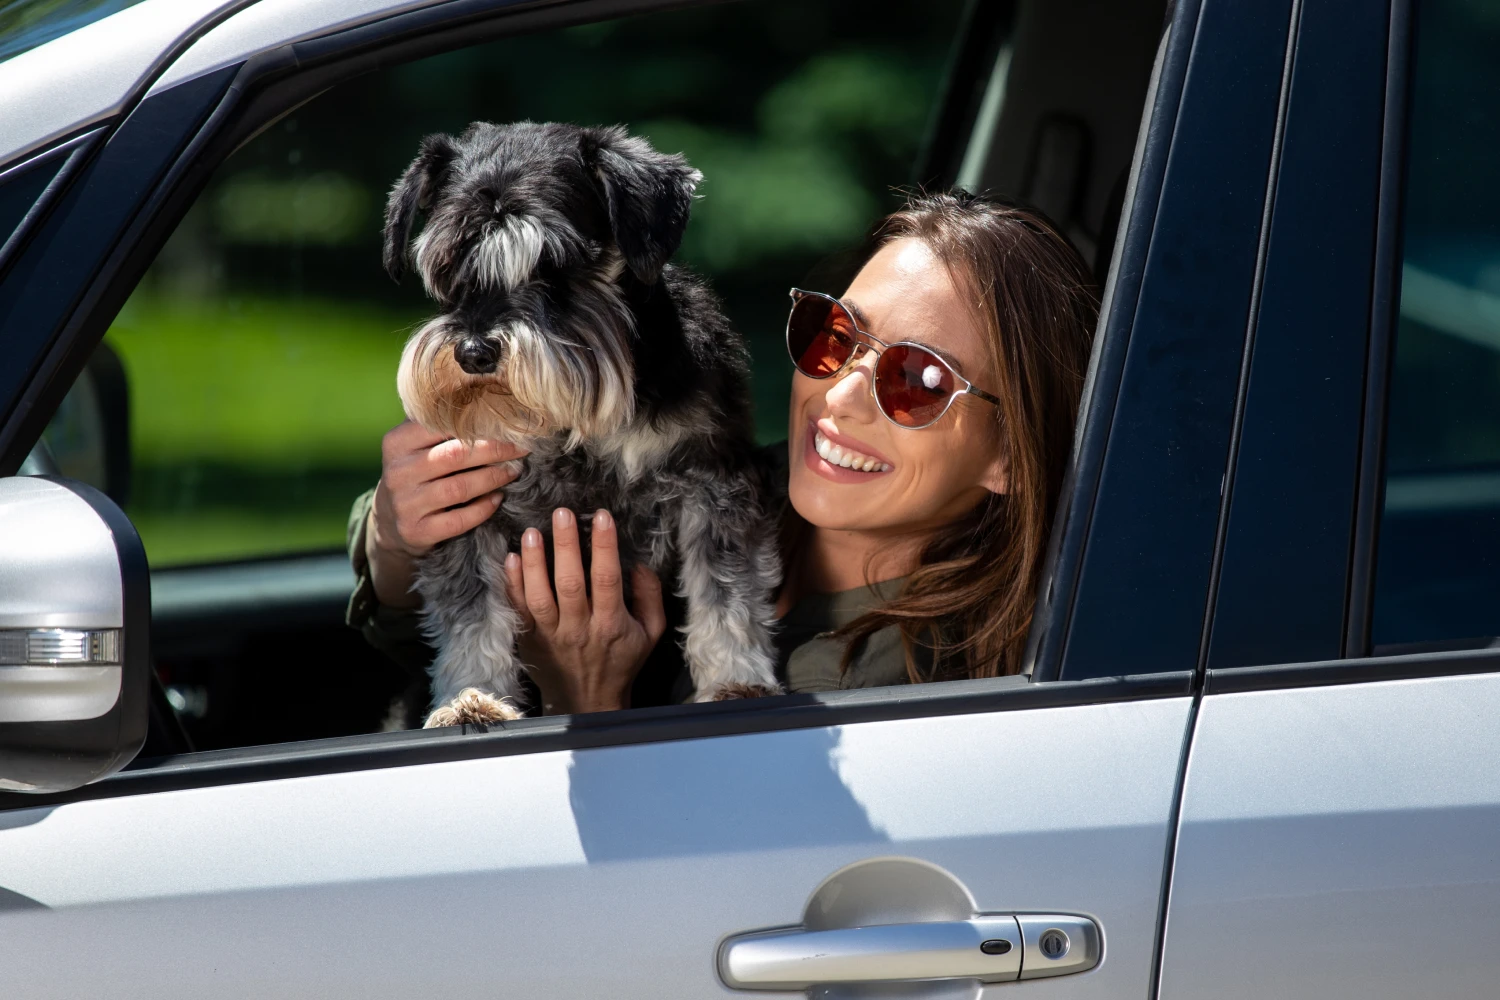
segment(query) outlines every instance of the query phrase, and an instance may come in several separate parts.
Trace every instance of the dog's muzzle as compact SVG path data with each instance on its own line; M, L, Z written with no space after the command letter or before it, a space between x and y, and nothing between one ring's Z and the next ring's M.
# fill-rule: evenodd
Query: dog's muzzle
M464 372L473 375L491 374L497 370L500 353L499 345L493 341L483 337L467 337L453 347L455 361Z

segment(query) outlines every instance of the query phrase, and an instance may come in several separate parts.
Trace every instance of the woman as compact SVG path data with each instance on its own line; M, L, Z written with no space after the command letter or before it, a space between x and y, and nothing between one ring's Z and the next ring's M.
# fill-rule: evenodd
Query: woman
M1071 244L1036 212L957 194L917 197L877 228L872 254L841 298L795 290L787 341L795 364L785 462L788 506L782 519L787 569L777 605L782 679L791 692L1015 674L1020 668L1046 543L1073 434L1097 304L1088 270ZM606 511L592 514L592 588L586 585L575 515L559 509L553 519L555 573L550 580L539 532L530 528L506 566L511 603L530 614L523 650L547 713L627 708L632 684L667 627L661 584L648 569L634 569L632 610L608 581L620 571L613 524ZM414 561L437 542L472 528L493 513L522 453L507 444L441 441L409 422L385 436L381 485L356 503L351 521L351 555L361 579L350 619L387 650L416 641L411 586Z

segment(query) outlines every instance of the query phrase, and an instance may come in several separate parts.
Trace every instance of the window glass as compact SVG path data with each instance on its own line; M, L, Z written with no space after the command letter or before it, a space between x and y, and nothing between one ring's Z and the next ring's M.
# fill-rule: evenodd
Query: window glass
M1380 535L1372 639L1376 648L1424 643L1483 646L1500 633L1500 183L1500 7L1474 0L1420 0L1412 97L1400 311L1388 412L1386 497Z
M783 438L790 371L781 342L787 292L817 260L856 240L873 220L899 203L897 187L909 183L960 17L961 0L805 3L774 0L658 14L497 41L360 78L319 97L261 134L223 164L106 335L124 364L130 384L133 486L128 510L156 567L340 546L350 501L378 478L380 436L403 417L393 384L401 345L413 325L433 310L414 279L395 286L380 269L380 225L385 193L431 131L461 131L471 120L557 120L588 124L624 123L665 151L682 151L706 176L680 258L707 276L753 347L758 424L763 440Z

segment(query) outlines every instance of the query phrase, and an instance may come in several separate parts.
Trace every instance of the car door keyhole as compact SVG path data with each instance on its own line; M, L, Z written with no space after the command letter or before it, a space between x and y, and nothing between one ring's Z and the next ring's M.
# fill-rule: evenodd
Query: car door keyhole
M1038 943L1038 947L1043 956L1051 960L1057 960L1066 955L1069 947L1069 939L1065 933L1057 929L1048 929L1041 936Z

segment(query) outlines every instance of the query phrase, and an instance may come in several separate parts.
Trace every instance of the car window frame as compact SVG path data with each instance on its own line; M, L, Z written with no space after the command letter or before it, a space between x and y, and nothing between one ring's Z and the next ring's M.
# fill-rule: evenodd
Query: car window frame
M332 85L371 70L513 34L582 23L674 5L666 0L593 0L512 10L506 0L452 0L274 48L143 99L110 138L157 137L166 129L173 138L153 175L132 179L129 220L88 248L97 261L75 279L79 287L56 324L39 333L40 369L16 400L0 431L0 475L15 469L41 426L159 249L225 157L260 130ZM1191 670L1033 683L1020 679L952 681L919 686L784 696L771 705L743 702L636 709L591 716L524 719L495 726L390 733L212 751L150 761L98 783L63 795L0 800L0 809L193 786L501 755L852 724L880 720L1036 709L1193 695L1195 680ZM48 236L66 235L68 217L80 210L78 190L110 185L122 154L104 145L50 218ZM1166 143L1172 135L1176 102L1166 93L1183 74L1165 75L1144 141ZM1116 266L1136 272L1131 233L1152 224L1155 192L1136 195ZM1184 1L1175 11L1187 39L1193 38L1199 4ZM1185 62L1190 46L1186 41L1173 54Z
M1352 445L1359 452L1348 524L1351 537L1341 655L1327 660L1272 662L1230 667L1203 667L1200 696L1303 687L1347 685L1500 672L1500 648L1401 652L1391 655L1373 655L1370 637L1379 526L1384 502L1386 414L1399 315L1405 178L1410 134L1410 107L1415 39L1414 0L1391 0L1386 10L1388 26L1375 227L1371 259L1371 284L1368 319L1369 339L1364 366L1359 435Z
M1347 613L1350 603L1350 569L1370 350L1381 338L1375 329L1376 248L1382 186L1381 158L1400 134L1390 131L1391 51L1407 41L1392 29L1386 5L1328 0L1299 6L1283 139L1278 147L1272 196L1268 201L1267 251L1245 349L1236 412L1236 426L1223 489L1225 512L1213 586L1212 622L1205 638L1205 667L1216 669L1275 662L1313 662L1347 657Z

